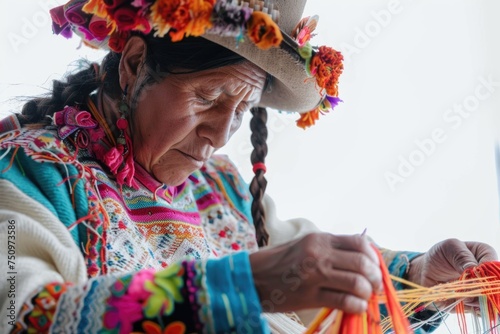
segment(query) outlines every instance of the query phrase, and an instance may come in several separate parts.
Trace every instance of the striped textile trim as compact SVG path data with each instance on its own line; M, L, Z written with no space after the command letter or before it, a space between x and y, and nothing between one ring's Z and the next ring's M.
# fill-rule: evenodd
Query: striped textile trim
M21 126L19 122L17 117L15 115L11 115L1 120L0 121L0 133L5 133L13 130L17 130L21 129Z

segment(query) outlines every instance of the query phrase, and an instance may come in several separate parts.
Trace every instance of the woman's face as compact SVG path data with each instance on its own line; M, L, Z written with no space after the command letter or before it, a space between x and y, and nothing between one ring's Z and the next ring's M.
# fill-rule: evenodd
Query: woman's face
M211 156L215 150L224 146L232 135L240 126L244 113L259 102L264 87L266 76L265 72L249 62L188 74L170 75L158 83L143 88L137 103L132 124L132 133L135 159L160 182L173 186L181 184L193 172L201 167Z

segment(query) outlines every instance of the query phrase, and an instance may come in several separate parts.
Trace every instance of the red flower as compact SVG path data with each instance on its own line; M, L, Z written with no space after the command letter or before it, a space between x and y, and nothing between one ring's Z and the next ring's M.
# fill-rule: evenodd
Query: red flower
M112 17L115 22L117 26L118 30L131 30L135 28L139 24L140 20L136 9L130 6L123 6L113 11Z
M98 17L98 16L94 15L91 20L89 24L89 31L99 40L101 40L105 38L111 33L112 29L112 25L108 24L108 22L104 19Z
M115 31L110 37L108 44L111 50L118 53L122 52L130 35L131 34L127 31Z

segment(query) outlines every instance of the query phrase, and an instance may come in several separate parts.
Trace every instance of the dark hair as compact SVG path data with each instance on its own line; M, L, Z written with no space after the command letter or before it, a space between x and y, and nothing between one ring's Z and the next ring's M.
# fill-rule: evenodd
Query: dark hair
M121 98L123 93L119 84L119 65L121 57L121 53L109 52L100 65L91 64L85 69L67 76L65 81L54 80L52 92L49 96L35 98L27 102L17 116L22 126L37 124L41 126L50 124L51 120L47 117L62 109L67 105L76 105L85 106L89 96L98 89L102 89L113 98ZM244 62L244 58L230 50L203 38L186 38L181 42L170 43L164 38L156 38L151 34L143 37L147 46L147 55L145 61L147 71L146 75L147 79L138 91L146 86L162 79L167 75L171 74L190 73ZM253 197L252 214L256 231L256 236L259 246L267 245L268 234L265 228L265 220L262 200L266 185L262 170L258 170L250 186ZM255 107L252 111L253 117L251 122L253 151L251 159L252 163L263 162L267 152L267 146L265 142L267 135L266 121L267 115L265 109ZM135 104L132 99L131 104Z
M32 99L23 106L22 111L18 117L22 125L37 123L47 124L51 121L47 118L55 112L61 110L67 105L84 105L89 95L97 89L102 89L113 98L121 98L122 92L119 83L119 65L121 57L120 53L111 52L106 55L100 66L96 64L91 64L85 69L67 76L65 81L54 80L52 91L49 96ZM169 74L181 73L178 69L184 69L182 73L196 72L202 70L215 68L238 63L244 61L244 58L228 49L202 38L186 38L181 42L174 43L166 41L166 38L156 38L151 34L143 37L147 46L147 53L145 61L147 71L146 75L147 79L143 85L151 84L162 79Z
M262 202L267 184L267 180L264 176L265 170L259 168L259 169L254 170L255 175L252 180L250 186L250 191L253 197L253 200L251 210L255 228L257 240L259 247L262 247L268 244L269 235L265 227L265 212ZM251 132L251 142L254 149L251 154L251 161L253 165L260 163L264 163L268 149L266 141L268 134L266 123L267 121L267 109L257 107L251 109L252 117L250 124Z

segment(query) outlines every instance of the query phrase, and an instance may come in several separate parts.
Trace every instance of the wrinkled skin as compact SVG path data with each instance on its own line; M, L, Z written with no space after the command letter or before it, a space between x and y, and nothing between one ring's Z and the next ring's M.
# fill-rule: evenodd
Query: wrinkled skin
M367 238L362 236L342 236L325 233L314 233L301 238L276 247L266 249L250 255L250 259L255 283L265 311L278 312L320 307L338 308L349 312L356 313L364 311L367 306L367 300L373 291L378 291L381 287L381 276L377 257Z
M366 311L367 301L373 291L378 291L381 286L381 275L376 256L367 239L361 236L337 236L325 233L315 233L279 246L262 250L250 256L254 279L264 310L272 312L294 311L303 309L325 307L341 309L353 313ZM408 279L417 284L428 286L456 280L466 267L483 262L497 260L497 255L493 248L486 244L474 242L464 242L454 239L449 239L435 245L426 253L411 261ZM467 300L468 305L475 305L475 300Z
M129 130L133 145L134 158L142 167L159 181L170 186L175 186L184 182L190 174L202 167L215 151L225 145L233 134L239 129L244 113L260 101L267 74L260 68L248 61L192 73L169 75L146 85L149 70L144 64L146 53L146 46L142 38L132 36L123 50L119 68L121 89L127 88L127 103L133 107ZM119 115L118 107L119 101L103 103L106 115L111 125Z
M411 263L408 275L408 279L420 285L428 287L447 282L457 280L466 268L477 265L484 262L496 261L498 257L494 249L490 246L486 244L477 242L463 242L456 239L448 239L435 245L427 252L423 255L414 259ZM436 308L442 308L454 301L452 299L444 302L437 302L428 308L432 309ZM478 304L477 299L465 299L465 305L477 308Z

